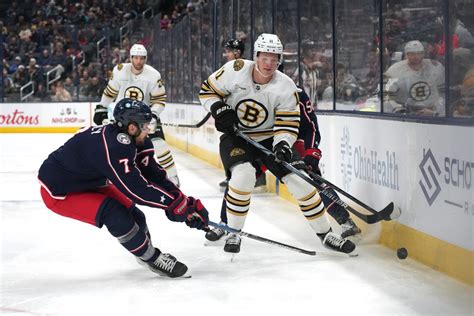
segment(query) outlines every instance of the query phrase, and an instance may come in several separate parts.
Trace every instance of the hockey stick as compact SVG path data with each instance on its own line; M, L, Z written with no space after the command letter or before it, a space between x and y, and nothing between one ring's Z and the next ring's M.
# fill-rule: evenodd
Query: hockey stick
M211 226L215 227L220 228L228 232L237 234L240 236L245 237L265 243L277 246L304 254L314 256L316 255L316 252L303 249L282 243L262 237L252 234L241 231L236 230L224 225L219 224L211 221L207 222Z
M159 126L164 126L177 127L194 128L198 128L202 126L203 124L207 122L211 115L211 113L207 113L205 117L200 121L196 124L183 124L165 123L156 124Z
M372 224L384 220L390 220L390 215L393 211L394 207L393 202L390 202L385 208L380 211L377 211L331 183L319 176L316 177L322 184L315 181L285 161L280 161L281 165L288 170L304 180L308 183L317 188L319 192L329 198L355 215L368 224ZM330 186L350 199L368 210L373 214L368 215L359 212L343 201L325 190ZM262 153L269 157L276 159L273 153L262 145L249 137L241 131L235 130L236 134L248 143L258 149L262 151Z

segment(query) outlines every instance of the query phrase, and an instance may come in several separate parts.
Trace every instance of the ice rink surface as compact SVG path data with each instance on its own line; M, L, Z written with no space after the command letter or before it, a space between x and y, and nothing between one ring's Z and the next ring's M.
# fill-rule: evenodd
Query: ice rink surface
M0 315L283 315L474 315L474 289L411 259L398 260L395 251L373 243L370 236L379 229L375 224L364 230L364 237L359 247L359 256L355 258L326 252L295 205L270 194L254 195L244 231L303 248L318 251L317 256L312 257L248 239L243 240L241 252L232 263L229 255L222 251L223 242L206 246L203 232L189 229L185 225L168 221L162 210L140 207L146 214L154 245L165 252L169 252L188 265L192 278L175 280L161 278L139 265L104 228L100 230L90 225L59 216L46 208L40 199L37 170L48 154L67 140L72 134L0 134L0 196L1 216ZM175 148L174 152L184 193L201 198L209 210L211 219L217 222L222 196L217 184L223 179L223 172Z

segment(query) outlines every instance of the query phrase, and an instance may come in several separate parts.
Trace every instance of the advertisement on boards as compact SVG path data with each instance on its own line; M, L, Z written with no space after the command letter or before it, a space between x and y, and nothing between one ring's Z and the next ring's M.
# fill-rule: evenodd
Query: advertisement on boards
M67 127L78 127L87 126L91 124L91 107L90 103L59 103L4 103L0 108L0 128L44 128Z
M474 147L472 139L474 132L472 127L420 124L404 122L329 116L321 116L319 120L322 137L324 175L346 191L375 208L382 207L392 200L402 210L401 223L448 242L474 251L473 233L474 221Z

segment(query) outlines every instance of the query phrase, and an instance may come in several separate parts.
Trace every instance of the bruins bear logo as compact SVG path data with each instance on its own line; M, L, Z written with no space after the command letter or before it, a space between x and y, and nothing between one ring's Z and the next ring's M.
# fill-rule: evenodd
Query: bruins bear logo
M244 64L244 61L241 59L236 59L234 62L233 67L235 71L239 71L243 68Z
M129 98L141 101L145 100L144 99L144 95L143 91L139 88L135 86L132 86L127 88L124 94L126 98Z

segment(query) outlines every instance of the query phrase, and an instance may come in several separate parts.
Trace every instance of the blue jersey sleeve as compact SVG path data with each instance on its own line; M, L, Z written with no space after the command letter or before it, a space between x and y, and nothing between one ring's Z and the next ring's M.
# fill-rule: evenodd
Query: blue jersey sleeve
M151 154L145 154L151 150L145 146L141 151L141 155L138 155L138 150L133 140L125 133L108 132L108 127L105 126L102 131L102 136L105 155L103 163L103 171L108 179L133 201L136 203L153 207L165 208L173 202L174 198L166 188L160 185L168 186L166 179L166 175L152 166L156 163ZM154 180L150 181L146 176L150 177ZM148 144L151 144L147 138Z

